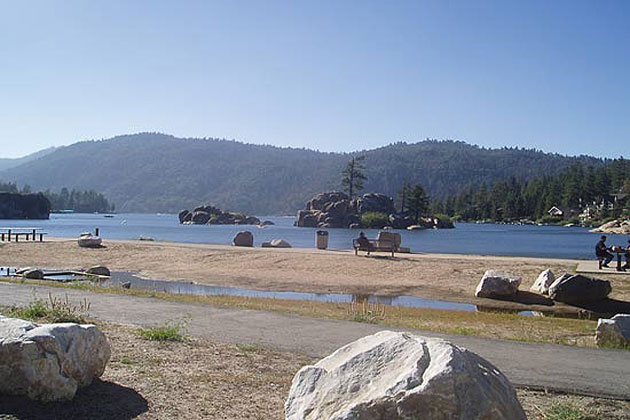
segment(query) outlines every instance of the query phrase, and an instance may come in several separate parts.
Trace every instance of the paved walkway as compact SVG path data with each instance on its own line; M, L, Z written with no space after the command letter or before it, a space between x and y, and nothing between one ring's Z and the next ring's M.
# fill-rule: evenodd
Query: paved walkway
M68 296L71 301L77 301L87 298L91 304L90 315L97 319L124 324L147 326L188 318L188 333L231 343L252 343L283 351L299 352L318 357L326 356L341 346L361 337L387 328L382 326L351 322L309 318L270 312L215 307L207 305L183 303L152 298L108 294L28 285L12 284L0 282L0 305L25 305L36 297L44 299L51 293L55 296ZM473 351L495 364L515 385L630 400L630 351L594 349L489 339L415 331L424 335L443 338Z
M617 271L616 269L617 263L616 259L610 262L609 267L604 267L601 269L598 268L598 261L579 261L576 271L578 273L593 274L597 275L608 274L613 274L624 275L630 277L630 271ZM622 262L623 266L625 263L625 258Z

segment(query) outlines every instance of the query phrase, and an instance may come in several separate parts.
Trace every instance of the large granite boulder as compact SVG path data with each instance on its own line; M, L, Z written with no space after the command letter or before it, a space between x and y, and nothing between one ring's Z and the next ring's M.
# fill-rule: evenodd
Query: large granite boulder
M387 214L395 213L395 208L393 199L383 194L377 193L367 193L369 194L364 194L361 198L359 206L359 213L374 212L382 213Z
M505 376L494 366L474 353L439 339L429 338L403 333L385 331L359 339L341 348L312 366L303 367L295 376L285 406L285 420L326 419L333 420L420 419L507 419L514 420L527 419L514 390Z
M23 194L4 192L0 192L0 219L49 219L51 208L51 203L42 193L32 194Z
M608 296L612 289L609 281L605 280L597 279L578 274L563 276L557 279L549 288L549 297L553 300L570 304L583 304L597 302L603 300Z
M104 334L95 325L80 325L72 323L38 325L28 321L0 316L0 393L16 395L25 395L34 400L45 401L68 400L73 398L78 388L89 385L93 379L102 376L110 356L110 346Z
M487 270L484 274L476 289L475 296L487 298L501 298L512 297L518 292L518 288L521 282L520 277L514 276L498 270Z
M603 347L607 347L630 348L630 314L618 314L610 319L599 319L596 331L596 341L598 346Z
M252 233L249 231L241 231L237 233L233 239L233 246L249 247L253 247L254 242L254 238Z
M554 282L556 280L554 275L550 269L547 269L540 273L540 274L530 289L532 291L545 295L547 295L549 288Z

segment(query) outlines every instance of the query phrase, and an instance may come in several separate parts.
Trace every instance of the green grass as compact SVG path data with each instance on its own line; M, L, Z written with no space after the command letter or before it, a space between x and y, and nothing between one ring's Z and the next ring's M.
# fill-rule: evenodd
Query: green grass
M595 417L588 414L581 409L573 406L569 404L556 404L549 408L543 415L544 420L596 420Z
M235 346L241 351L244 352L258 352L260 349L259 345L253 344L240 343Z
M181 323L176 323L170 322L165 325L141 329L137 332L141 338L152 341L160 341L165 342L172 341L179 342L184 340L184 335L182 332L183 327Z
M130 365L133 363L128 356L122 356L120 360L119 361L121 364Z
M2 311L5 316L38 322L61 323L70 322L82 324L87 322L89 308L90 304L85 298L83 302L76 304L70 304L67 294L64 299L52 296L49 292L48 302L37 298L24 307L13 306Z

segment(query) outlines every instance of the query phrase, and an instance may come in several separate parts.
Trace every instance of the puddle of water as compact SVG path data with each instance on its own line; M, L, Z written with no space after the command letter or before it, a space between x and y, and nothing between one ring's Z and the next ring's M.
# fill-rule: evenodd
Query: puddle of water
M145 279L128 272L113 272L111 279L99 283L105 287L120 287L124 283L129 283L131 288L146 291L203 296L215 296L220 295L274 299L278 299L340 303L364 302L391 306L468 311L478 311L477 305L428 299L412 296L387 296L329 293L290 292L278 291L262 291L238 288L204 285L190 283L160 280ZM510 311L524 315L532 315L532 311Z
M61 282L67 282L84 281L89 280L87 277L73 273L69 272L65 272L58 270L42 270L44 274L44 280L56 281ZM17 277L16 272L20 268L16 267L0 267L0 277Z

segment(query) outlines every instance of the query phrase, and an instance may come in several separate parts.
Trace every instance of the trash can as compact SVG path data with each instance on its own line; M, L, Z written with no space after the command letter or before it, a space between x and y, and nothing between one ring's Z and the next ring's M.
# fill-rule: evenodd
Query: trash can
M329 234L328 231L320 230L319 229L316 233L316 245L317 249L323 249L321 250L327 249L328 245Z

